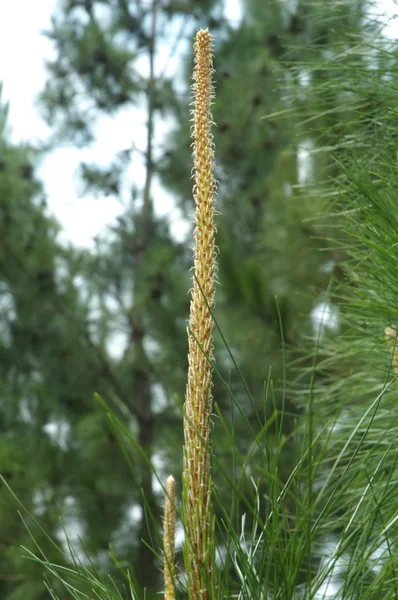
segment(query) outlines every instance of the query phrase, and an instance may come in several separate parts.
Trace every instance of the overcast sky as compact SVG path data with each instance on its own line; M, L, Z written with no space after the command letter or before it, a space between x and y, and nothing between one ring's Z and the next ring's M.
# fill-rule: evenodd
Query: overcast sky
M42 35L42 31L49 27L51 16L55 10L58 0L8 0L0 11L0 81L4 81L2 99L10 102L9 121L13 142L44 140L50 131L40 118L35 99L45 84L44 60L53 57L52 43ZM118 150L131 147L132 139L143 138L145 123L132 122L132 112L127 110L119 115L117 119L102 118L98 130L98 141L93 147L79 151L69 147L60 148L47 156L40 167L38 174L44 184L50 209L60 222L64 230L63 239L67 239L78 245L89 246L93 244L93 238L107 224L111 223L124 209L114 197L97 199L83 194L76 175L76 171L81 161L92 162L107 165ZM158 211L169 218L176 236L183 236L186 226L173 206L172 199L163 192L162 202L158 204ZM381 3L381 10L391 18L396 16L397 0L386 0ZM236 21L240 16L239 0L227 0L227 14ZM135 166L128 174L139 184L144 172ZM389 31L391 36L396 36L396 21L393 21Z
M1 11L0 28L0 78L3 82L3 100L9 100L10 104L9 120L12 138L16 143L22 140L33 141L45 139L50 132L40 117L37 109L36 100L45 83L44 60L54 57L51 42L41 34L50 24L51 15L55 12L57 0L42 0L34 2L30 0L13 0ZM128 114L119 116L117 131L110 119L103 118L99 130L99 142L91 148L78 151L70 147L61 148L50 154L44 159L38 173L44 184L50 209L60 222L64 230L63 239L68 239L77 245L90 246L94 237L106 224L111 223L123 208L115 198L104 198L100 200L83 194L75 173L81 161L93 161L105 164L113 158L116 151L124 147L130 147L132 137L131 124L127 120Z
M58 149L47 156L37 172L45 187L49 208L61 223L64 232L62 238L82 246L91 246L95 235L107 224L111 223L124 209L117 199L112 197L97 199L84 194L77 177L77 168L82 161L93 162L105 165L111 162L118 150L131 147L132 140L144 139L145 126L144 118L132 121L132 110L124 110L116 119L102 118L98 128L98 142L88 149L77 150L68 146ZM35 100L45 84L44 60L54 57L51 42L42 35L43 30L49 28L51 17L57 5L57 0L9 0L0 11L0 79L3 83L2 100L10 103L9 121L12 140L16 142L44 140L49 134L49 130L40 117ZM183 237L188 227L174 207L170 196L163 192L157 211L169 219L175 236ZM139 184L145 173L135 160L135 165L128 174ZM236 18L239 14L239 0L228 0L228 13Z

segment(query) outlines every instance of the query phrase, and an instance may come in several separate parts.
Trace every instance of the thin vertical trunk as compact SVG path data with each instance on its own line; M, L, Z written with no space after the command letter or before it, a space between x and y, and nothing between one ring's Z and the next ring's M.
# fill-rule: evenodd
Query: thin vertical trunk
M137 223L137 242L135 256L136 269L134 284L134 305L131 312L131 340L133 348L133 374L134 388L132 392L132 402L137 419L138 427L138 444L150 460L153 451L154 431L155 418L153 413L149 361L145 353L144 342L146 333L145 328L145 312L147 303L145 297L145 277L147 252L152 242L153 230L153 210L151 194L151 189L153 177L153 151L155 96L156 91L155 70L156 35L156 23L158 0L153 0L151 12L151 33L149 43L149 77L146 91L147 101L147 123L146 168L142 211ZM154 553L150 550L151 540L147 525L148 520L145 515L149 515L149 523L152 513L156 514L157 510L152 481L152 472L143 458L138 471L139 482L143 498L142 503L143 515L138 536L145 542L141 544L136 566L136 574L141 585L149 589L155 585L158 574L158 569L155 563Z

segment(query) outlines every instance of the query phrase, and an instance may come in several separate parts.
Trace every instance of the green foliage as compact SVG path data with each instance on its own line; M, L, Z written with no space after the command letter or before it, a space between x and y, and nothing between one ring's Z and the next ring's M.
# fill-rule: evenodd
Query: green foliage
M181 60L185 79L157 67L152 76L138 66L167 41L171 61L180 37L190 36L197 23L212 25L216 35L217 98L214 105L220 247L216 315L220 331L216 344L215 423L213 440L220 581L225 598L325 598L329 581L338 582L340 598L370 600L397 597L396 548L395 382L383 329L396 325L396 248L394 236L397 140L395 121L396 44L380 37L378 24L364 18L369 7L362 2L303 2L294 8L285 2L246 2L242 23L235 29L225 22L218 2L110 2L69 0L62 2L49 34L56 50L41 103L59 138L83 144L95 137L95 120L129 106L146 106L148 146L119 153L108 167L84 163L80 171L87 190L99 196L120 195L131 161L144 157L145 183L133 182L125 213L98 241L92 253L62 246L57 240L58 226L49 218L34 171L35 152L27 147L14 147L6 140L6 109L0 109L0 286L1 292L0 333L0 472L29 513L26 530L15 511L15 499L5 488L0 491L0 595L7 600L52 598L114 598L153 596L159 591L160 504L151 461L162 459L159 477L181 471L181 408L185 379L190 247L173 239L166 221L156 216L154 179L159 175L187 216L192 214L188 106L191 63L188 55ZM315 344L311 316L315 296L340 310L338 337L322 329ZM65 525L79 519L85 551L63 547L59 516ZM166 115L175 118L175 128L158 150L153 131ZM183 574L179 572L179 596L185 598ZM44 432L51 422L58 428L54 437ZM47 590L41 583L43 569L49 574ZM143 516L128 520L132 507ZM178 24L183 32L169 42ZM311 166L303 175L303 155ZM32 560L22 559L19 545ZM157 32L151 29L156 10ZM105 401L92 400L97 391ZM110 542L116 553L107 554Z

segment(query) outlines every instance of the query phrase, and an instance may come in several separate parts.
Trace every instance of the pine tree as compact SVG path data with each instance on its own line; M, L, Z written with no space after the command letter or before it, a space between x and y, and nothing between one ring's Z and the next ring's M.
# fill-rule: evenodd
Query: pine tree
M311 300L292 294L293 288L307 280L325 289L329 286L325 265L332 258L348 282L332 296L341 302L341 327L348 334L328 343L324 338L318 355L319 389L311 383L302 425L295 432L295 453L302 437L297 462L274 410L260 432L266 438L252 440L254 450L263 444L265 464L250 460L254 475L263 478L256 497L266 502L266 521L257 540L232 535L230 564L238 567L226 590L260 598L269 593L312 599L330 577L317 544L328 535L341 536L331 562L348 555L341 597L365 600L396 596L395 550L396 496L395 474L394 381L384 382L396 375L395 245L393 241L396 143L394 101L395 47L370 37L371 29L363 28L362 4L300 5L293 14L277 3L271 16L269 5L251 1L240 30L219 41L222 61L229 62L213 113L230 118L219 129L219 207L224 215L220 236L220 293L216 316L236 349L251 331L253 338L237 355L255 392L253 403L238 389L237 399L249 418L241 427L255 423L261 391L257 391L261 360L257 359L259 348L272 348L280 327L272 312L273 295L279 291L282 327L287 343L296 344L302 331L294 316L311 311ZM146 152L146 180L139 204L131 208L91 255L56 244L56 228L39 203L28 149L13 149L4 142L4 164L0 173L0 185L4 185L4 246L0 272L9 307L4 322L2 377L4 432L2 448L6 469L3 473L32 512L46 508L42 517L49 532L56 531L56 515L67 513L62 494L72 499L87 530L84 540L95 561L110 539L116 542L119 557L130 552L131 533L146 539L144 518L135 532L123 531L126 509L138 500L100 408L91 399L94 388L136 433L136 446L127 451L149 519L158 512L149 463L141 455L142 448L150 458L175 431L169 404L160 411L152 388L156 382L166 391L179 389L179 372L171 371L171 355L182 366L181 318L185 302L177 303L177 289L184 287L187 254L171 237L165 223L155 217L149 190L159 163L151 153L151 85L145 89L148 102L148 144ZM308 266L308 230L302 219L317 216L328 193L351 214L337 243L344 262L333 247L326 259L317 252ZM265 63L285 84L285 96L274 91L266 116L247 106L247 95L256 85ZM174 190L186 193L177 180L186 171L182 140L190 122L186 114L169 154L163 157L162 176ZM4 597L45 598L34 562L18 582L4 580ZM83 175L106 194L119 185L118 164L106 173L86 164ZM152 555L137 548L133 561L141 586L155 580ZM300 146L305 141L312 152L311 188L299 189ZM114 358L108 347L120 319L126 328L129 345L123 356ZM71 427L65 448L43 435L43 424L63 422ZM115 85L108 73L94 97L97 109L113 106ZM5 553L3 572L21 578L20 563L14 549ZM2 518L5 539L25 541L14 519ZM286 402L284 390L274 389L274 400L279 411L298 409ZM85 3L91 41L97 4ZM240 99L237 78L245 63L245 98ZM12 511L12 497L2 495L1 513L8 516ZM214 395L223 410L228 396L219 384ZM246 545L252 543L260 553L245 564ZM245 448L245 435L235 428L237 451ZM85 67L81 81L105 74ZM323 376L337 351L334 378ZM65 123L78 124L78 106L74 106ZM63 16L80 19L76 1ZM229 446L216 428L215 447ZM215 365L222 371L228 363L220 352ZM262 144L268 145L268 163L260 161ZM218 487L218 499L225 508L224 498L229 490ZM286 251L287 241L294 246L294 263ZM291 138L291 130L298 123L299 139ZM213 462L222 467L224 457L215 454ZM294 58L299 48L303 52L304 64ZM254 527L263 518L251 511ZM283 362L276 361L276 375L283 372ZM85 122L70 132L82 134ZM335 178L324 187L325 174ZM78 276L85 282L79 287L73 282ZM267 39L265 56L258 50ZM231 127L237 138L224 136ZM20 465L29 466L29 480ZM347 237L357 243L346 248ZM249 201L255 191L261 200ZM231 376L233 389L240 381ZM330 62L331 55L345 60ZM223 518L235 519L224 510Z
M115 520L106 514L109 527L102 527L100 547L104 548L103 540L113 531L123 555L128 555L135 539L136 552L132 562L140 584L155 588L157 577L156 559L152 549L158 532L159 501L154 488L151 460L156 453L165 464L180 458L182 435L176 432L175 425L181 422L181 411L175 408L176 393L182 399L185 381L186 345L185 324L188 313L189 264L190 252L171 237L167 220L157 217L155 202L158 155L156 130L162 119L178 114L177 88L167 67L189 31L193 31L197 22L210 18L216 26L220 15L215 2L128 2L121 0L115 3L63 1L48 36L55 42L56 58L48 64L49 77L42 99L45 114L60 139L83 145L95 138L94 123L103 115L115 115L126 107L137 107L131 118L132 147L123 149L107 169L90 164L82 165L81 173L88 189L98 194L122 196L130 159L142 161L143 182L134 181L127 193L126 211L104 236L100 236L93 256L88 258L81 273L85 286L98 304L90 342L103 361L105 373L116 386L103 396L106 401L115 396L125 409L123 415L135 430L137 449L133 460L136 488L127 481L116 498L120 507L125 506L120 496L139 506L141 512L139 530L124 536L122 524L116 537ZM121 357L111 360L105 345L116 331L122 331L127 343ZM93 489L93 498L80 498L89 531L93 518L103 518L95 506L94 496L100 493ZM137 148L134 121L145 119L146 139L142 149ZM138 540L145 540L137 551ZM169 59L162 60L165 51Z
M8 483L28 510L43 516L43 524L54 536L59 528L59 518L65 511L63 492L69 488L68 483L59 479L67 461L60 445L45 432L50 422L58 419L60 424L68 401L81 402L77 396L86 385L92 386L95 380L83 375L85 357L80 365L75 358L82 343L70 335L68 317L79 312L78 295L65 274L61 275L55 265L69 262L68 254L56 241L58 226L48 217L42 190L34 174L35 153L31 147L11 145L7 137L7 108L1 105L0 149L1 161L0 172L1 250L0 254L1 316L1 395L0 428L2 433L0 448L1 475ZM22 560L20 544L32 550L32 542L17 513L17 506L13 497L2 487L0 496L1 534L2 543L0 589L3 598L25 597L30 600L44 598L41 568ZM79 387L74 383L81 367Z
M320 5L303 1L295 6L285 2L245 2L242 21L238 27L216 33L216 99L213 110L217 153L217 177L218 183L217 209L220 213L218 276L219 285L215 315L240 367L252 396L248 396L236 368L227 376L232 362L220 339L216 345L216 364L230 384L240 406L230 409L227 403L233 403L216 377L215 399L234 434L234 441L250 466L249 475L259 477L263 490L267 489L270 476L267 464L257 464L256 457L247 460L249 425L260 431L265 418L270 420L267 435L271 448L283 447L277 475L283 485L299 457L290 442L294 423L303 409L295 400L295 392L288 387L287 363L301 355L304 337L313 337L314 323L311 311L327 297L331 277L340 279L343 273L337 261L340 257L334 248L325 249L323 226L328 220L325 214L327 200L311 183L331 176L333 163L325 153L317 154L315 150L333 139L342 107L337 93L330 89L330 97L326 100L321 86L319 96L333 112L321 118L315 131L305 121L310 115L306 107L306 84L323 56L344 45L347 39L363 39L362 20L365 8L364 2ZM183 117L170 137L170 147L161 164L164 184L180 197L187 214L191 212L187 175L189 168L189 110L182 110ZM231 476L230 438L216 425L217 464ZM234 465L234 474L239 489L249 490L245 469ZM347 117L345 124L347 136L355 132L355 121ZM270 391L265 403L264 379ZM225 482L225 494L227 499L231 482ZM303 387L308 390L308 380L304 378ZM324 22L333 23L331 29L325 27Z
M150 459L160 456L168 474L171 464L177 464L182 443L180 411L175 408L175 397L183 398L186 358L185 322L188 312L190 249L172 238L167 221L157 217L155 197L158 178L174 192L187 216L192 214L189 135L189 82L170 75L157 64L166 44L173 55L179 37L189 39L196 23L209 24L215 32L217 100L212 110L216 122L218 205L224 223L219 233L219 285L216 315L252 391L253 401L249 399L237 374L231 374L231 385L244 415L230 416L238 451L244 456L248 453L248 425L262 428L263 384L271 364L275 386L264 409L269 447L281 453L277 476L284 485L298 456L289 439L298 410L279 382L284 378L285 360L281 347L281 329L285 345L298 346L304 332L310 332L313 295L300 293L307 286L326 292L329 282L328 264L338 264L335 250L320 254L324 242L310 239L319 232L307 223L323 210L324 197L302 193L302 146L322 148L344 130L345 137L353 134L357 122L348 115L341 126L342 98L328 82L328 71L316 70L321 57L361 35L362 3L320 6L302 3L294 9L282 2L247 2L243 20L236 30L222 20L222 6L216 2L106 2L63 1L49 33L54 42L57 57L48 65L49 80L42 97L44 110L58 137L82 146L95 138L95 120L136 105L135 119L145 113L146 139L142 153L144 179L129 186L125 214L98 240L94 253L62 248L56 242L55 225L40 213L44 229L34 228L37 258L24 247L19 251L20 263L13 266L13 276L22 278L13 292L21 305L11 343L19 385L25 375L33 389L34 443L41 437L46 448L53 443L41 431L48 422L63 423L68 432L67 447L54 450L39 478L41 497L49 498L48 531L56 531L55 516L71 511L84 526L84 544L98 562L111 541L120 558L130 559L139 584L156 589L157 560L148 546L155 546L160 502L154 488ZM80 170L89 191L125 198L126 175L130 160L140 160L135 144L119 153L108 169L85 163ZM102 409L92 398L95 390L135 433L136 447L127 451L136 483L134 487ZM320 98L331 112L319 118L317 132L300 125L298 138L291 132L306 116L306 72L315 73L313 88L329 94ZM246 477L254 474L266 491L272 474L250 454L245 466L236 467L235 483L242 478L242 495L251 493ZM231 437L215 426L216 478L229 470ZM156 127L167 115L176 120L176 131L157 148ZM337 168L324 154L315 154L310 175L314 179ZM225 417L231 397L216 377L216 409ZM31 214L25 206L12 236L20 243L28 229ZM15 488L29 508L33 506L35 486ZM217 350L216 364L224 374L230 366L230 357ZM111 346L122 333L126 347L115 357ZM130 526L126 516L132 505L142 514ZM24 388L12 393L16 406L24 406ZM32 475L41 467L40 455L31 455ZM219 496L229 498L231 488L224 481ZM176 25L182 30L171 44L170 39ZM187 73L191 63L187 55L183 65ZM335 27L325 30L324 23L332 20ZM303 51L304 67L295 59ZM238 503L232 513L240 520ZM65 495L74 507L65 506Z

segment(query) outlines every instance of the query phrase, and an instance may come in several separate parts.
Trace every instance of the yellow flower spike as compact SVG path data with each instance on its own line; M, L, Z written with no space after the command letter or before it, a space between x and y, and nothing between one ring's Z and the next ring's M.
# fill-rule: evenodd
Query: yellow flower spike
M395 328L391 327L387 327L385 330L385 337L390 349L392 356L392 366L395 373L398 374L398 347L397 332Z
M212 118L210 108L213 95L212 78L213 74L212 57L212 37L206 29L197 33L194 47L195 59L193 91L194 95L192 136L193 140L194 174L195 181L193 191L196 208L195 219L194 277L190 306L188 372L184 419L184 438L183 509L185 532L185 559L188 581L189 600L206 600L214 597L214 522L211 501L210 440L212 401L212 369L209 361L213 361L213 322L211 311L214 305L214 291L216 264L214 210L214 196L215 190L213 141L211 132Z
M174 562L175 546L175 532L176 512L175 508L176 492L175 494L176 484L175 480L171 474L166 481L166 494L164 511L163 532L164 558L164 600L175 600L176 596L175 581L175 566Z

